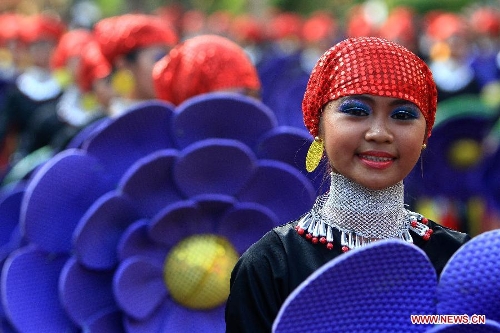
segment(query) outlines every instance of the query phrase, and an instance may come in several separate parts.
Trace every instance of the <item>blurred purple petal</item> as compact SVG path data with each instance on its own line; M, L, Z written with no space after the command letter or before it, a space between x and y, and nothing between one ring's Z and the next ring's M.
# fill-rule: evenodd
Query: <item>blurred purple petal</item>
M240 255L252 244L258 240L268 231L278 225L278 219L272 211L266 207L255 203L243 203L237 205L222 218L220 224L219 233L229 239L238 252Z
M466 200L472 196L481 195L483 190L480 178L483 166L489 162L481 148L483 140L490 131L492 124L492 119L483 115L469 115L448 118L433 128L426 150L423 155L421 168L415 168L405 181L405 185L416 195L426 195L430 193L460 200ZM470 165L459 166L454 163L451 151L455 144L463 139L477 144L476 151L479 159ZM471 151L466 151L462 153L471 155Z
M147 320L139 321L129 317L125 318L125 326L128 333L172 332L179 333L222 333L225 331L224 312L224 305L215 309L204 311L191 310L181 307L168 297L159 309L156 310Z
M21 205L25 190L24 186L13 188L2 196L0 200L0 263L6 258L9 253L19 246L21 241L19 231L19 220Z
M2 318L0 315L0 332L5 333L18 333L7 320L6 318Z
M172 176L172 168L178 156L178 151L171 149L159 151L151 154L137 161L126 173L123 177L119 186L122 190L135 204L142 217L151 217L167 204L173 201L181 200L182 198L180 193L177 189Z
M144 257L137 256L129 258L122 262L116 271L115 277L113 283L113 288L117 302L122 310L128 315L136 319L144 319L152 314L164 300L167 294L165 283L163 280L163 267L158 265Z
M103 171L102 167L94 158L84 155L82 151L76 150L68 150L60 153L46 163L29 184L27 188L22 206L20 221L26 237L47 252L69 252L72 245L72 235L76 225L85 212L97 198L109 190L110 186Z
M306 130L287 126L278 126L269 131L260 139L256 149L257 155L260 159L272 159L281 161L289 164L302 171L305 171L305 158L307 154L307 151L312 140L311 135Z
M103 128L113 119L106 117L97 120L91 123L86 126L72 138L70 142L66 145L65 149L80 148L84 145L85 141L91 139L95 135Z
M148 234L149 226L149 220L144 219L135 222L128 227L124 232L117 247L117 253L120 262L130 257L138 255L148 257L149 260L156 261L160 266L165 259L167 250L157 243L151 241Z
M253 153L247 146L236 140L220 139L207 139L193 144L182 151L182 154L174 169L174 177L179 188L186 197L207 193L211 193L233 195L238 192L251 176L255 169L255 157Z
M215 229L211 219L201 211L196 203L192 201L182 201L171 204L157 214L151 222L149 234L151 239L159 243L167 246L167 248L172 247L184 238L193 234L210 233Z
M2 273L2 303L11 322L16 329L22 332L79 332L74 324L66 314L59 301L58 284L59 274L68 257L64 256L48 255L31 246L14 251L5 262Z
M287 163L294 167L309 178L316 189L321 189L321 192L328 190L330 183L324 181L325 168L327 163L327 158L322 159L319 166L312 172L307 172L305 168L305 162L308 149L313 139L309 133L305 129L301 129L288 126L278 126L264 135L259 142L256 149L258 159L269 159L276 160Z
M126 316L124 320L124 324L127 333L140 333L163 332L167 332L162 330L163 323L168 320L170 314L173 308L179 306L167 297L158 308L145 320L137 320L131 317Z
M204 212L204 214L209 216L211 221L211 225L216 226L219 222L220 218L225 214L227 210L232 208L238 201L232 196L220 194L204 194L191 197L191 200L195 201L198 208L199 209ZM210 227L210 229L206 232L216 232L215 228Z
M104 195L95 202L89 209L82 218L79 224L75 230L74 239L74 248L79 262L88 268L93 269L110 269L117 264L117 257L116 248L123 231L132 223L140 217L127 197L119 196L118 192L113 191Z
M108 311L103 311L92 317L90 321L86 324L82 333L125 333L123 322L123 313L118 310L106 310Z
M280 224L288 222L310 209L316 196L314 189L310 181L296 169L286 163L269 160L260 160L258 168L250 181L245 187L236 197L242 201L254 202L259 203L273 211L277 215Z
M206 311L192 310L179 306L175 306L167 319L162 326L161 332L192 333L190 332L205 333L221 333L225 332L224 309L224 305L215 309Z
M64 266L61 272L59 283L59 290L61 302L67 313L76 323L82 327L89 323L92 316L106 309L115 309L117 308L112 291L112 287L113 271L93 271L86 269L79 264L75 258L70 258Z
M110 122L94 136L88 140L84 148L90 155L97 157L105 167L106 172L110 174L110 177L117 182L127 169L137 160L155 151L173 147L171 139L169 136L170 120L173 110L169 104L164 103L157 101L145 102Z
M277 125L274 113L268 107L256 99L239 94L222 92L213 92L194 97L181 104L176 110L177 111L172 122L172 132L178 147L182 149L195 142L211 138L218 138L235 139L240 141L250 147L253 148L260 136Z

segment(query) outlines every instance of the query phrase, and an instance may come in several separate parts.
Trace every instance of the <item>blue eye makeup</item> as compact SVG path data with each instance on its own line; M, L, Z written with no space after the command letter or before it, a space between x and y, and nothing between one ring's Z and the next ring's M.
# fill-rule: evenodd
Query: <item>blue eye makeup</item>
M358 99L349 98L344 100L339 104L338 111L344 113L349 114L355 116L364 116L369 115L372 111L371 107L366 103Z
M395 108L391 115L392 118L400 120L407 120L418 119L420 116L420 111L416 106L409 104L407 105L402 105Z

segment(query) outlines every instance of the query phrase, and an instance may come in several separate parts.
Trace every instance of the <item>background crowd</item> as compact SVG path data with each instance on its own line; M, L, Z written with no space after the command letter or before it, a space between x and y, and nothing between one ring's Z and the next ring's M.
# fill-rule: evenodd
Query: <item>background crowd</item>
M407 202L415 210L448 227L475 235L500 227L500 1L467 4L455 10L435 9L423 12L412 7L371 0L344 6L342 12L321 8L305 14L271 6L237 14L227 10L206 11L177 4L159 6L146 11L109 15L92 1L80 1L67 14L51 8L10 4L0 15L0 261L3 265L0 320L6 332L29 332L39 325L71 331L107 324L119 315L126 323L107 331L150 332L149 327L178 327L181 318L196 309L205 314L197 318L211 329L220 327L220 301L208 306L158 299L152 304L134 297L142 293L130 283L132 269L151 273L140 276L145 280L158 273L148 261L126 254L140 248L141 255L161 249L159 257L164 258L176 243L166 244L152 236L141 239L146 217L157 230L179 228L171 223L173 215L195 218L209 214L211 223L222 215L220 211L237 211L250 221L256 218L234 202L254 199L268 209L250 211L268 216L269 224L249 228L239 227L221 233L234 242L238 254L269 227L305 210L322 187L321 176L306 174L300 157L309 140L302 121L301 102L311 69L323 52L343 38L357 36L380 36L400 43L421 56L429 64L438 88L438 112L435 126L422 160L406 181ZM74 294L84 285L91 295L107 290L98 302L89 295L83 305ZM216 174L222 186L209 185L219 196L208 198L206 184L200 184ZM292 198L285 195L292 183L305 187L303 198ZM196 98L216 91L242 94L236 100L224 95L205 100ZM28 301L48 304L45 310L26 310L21 304ZM259 172L246 169L254 159L246 151L254 151L260 162ZM270 188L267 179L283 179L282 193ZM56 293L37 294L40 285L31 281L40 271L39 283ZM146 207L127 206L124 194L145 203ZM155 165L173 172L165 179L151 171ZM208 165L206 154L225 156L230 161L214 160ZM166 140L157 131L162 126L172 129ZM33 286L33 294L20 289L23 281ZM279 165L287 153L294 167ZM177 240L191 234L185 230L174 233ZM167 202L185 202L167 210L163 209ZM245 147L222 140L230 137L244 143ZM113 229L113 240L102 241L109 230ZM174 318L170 324L160 323L158 318ZM140 140L145 151L133 151ZM160 184L170 184L175 191L162 189ZM212 172L201 173L196 167L201 165ZM52 316L48 323L43 318L49 309ZM209 142L211 135L220 136L216 143ZM118 219L121 225L102 225ZM279 210L277 218L266 210ZM290 201L283 206L277 197ZM197 202L196 209L184 203ZM232 163L232 170L220 167ZM210 65L200 61L212 58ZM98 245L96 238L108 245ZM209 316L206 308L215 309Z

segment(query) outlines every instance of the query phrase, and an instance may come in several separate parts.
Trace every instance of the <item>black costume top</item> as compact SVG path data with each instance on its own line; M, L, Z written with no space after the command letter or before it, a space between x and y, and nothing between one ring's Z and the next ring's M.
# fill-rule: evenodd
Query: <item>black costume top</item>
M230 294L227 301L225 317L227 333L262 333L271 332L273 323L282 305L291 292L317 269L342 253L339 233L334 233L334 248L330 250L326 248L324 244L313 244L298 234L294 228L297 224L298 220L275 228L267 233L241 256L232 273ZM415 245L422 249L427 255L439 276L447 262L455 251L471 237L466 234L457 232L429 220L428 225L434 232L427 242L410 230Z

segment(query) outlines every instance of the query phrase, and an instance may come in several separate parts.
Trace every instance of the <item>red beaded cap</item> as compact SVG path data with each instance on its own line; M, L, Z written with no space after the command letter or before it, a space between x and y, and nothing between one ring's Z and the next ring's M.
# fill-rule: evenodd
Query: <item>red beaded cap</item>
M188 39L174 47L168 54L157 62L153 69L153 79L156 93L158 98L177 105L189 98L201 94L215 91L235 89L244 89L259 90L261 86L257 71L244 49L230 39L216 35L199 35Z
M310 76L302 104L304 123L313 137L318 135L320 117L322 108L330 101L349 95L367 94L405 99L417 105L423 113L427 126L427 138L431 133L431 129L434 123L437 103L437 91L430 69L422 59L401 45L381 38L373 37L350 38L340 42L325 52L316 64Z
M77 76L77 82L81 90L85 92L90 91L95 80L105 78L110 75L112 71L112 67L105 57L102 53L100 46L96 41L90 41L82 50Z
M112 65L119 56L122 56L138 48L142 48L157 44L172 47L178 42L178 36L174 29L166 22L156 15L140 14L126 14L122 15L104 18L97 23L94 28L94 34L101 47L103 54Z
M93 40L93 36L92 32L86 29L79 29L69 30L63 34L58 43L52 55L51 63L53 68L60 68L65 66L69 58L77 56L80 57L81 51L83 47L84 47Z

